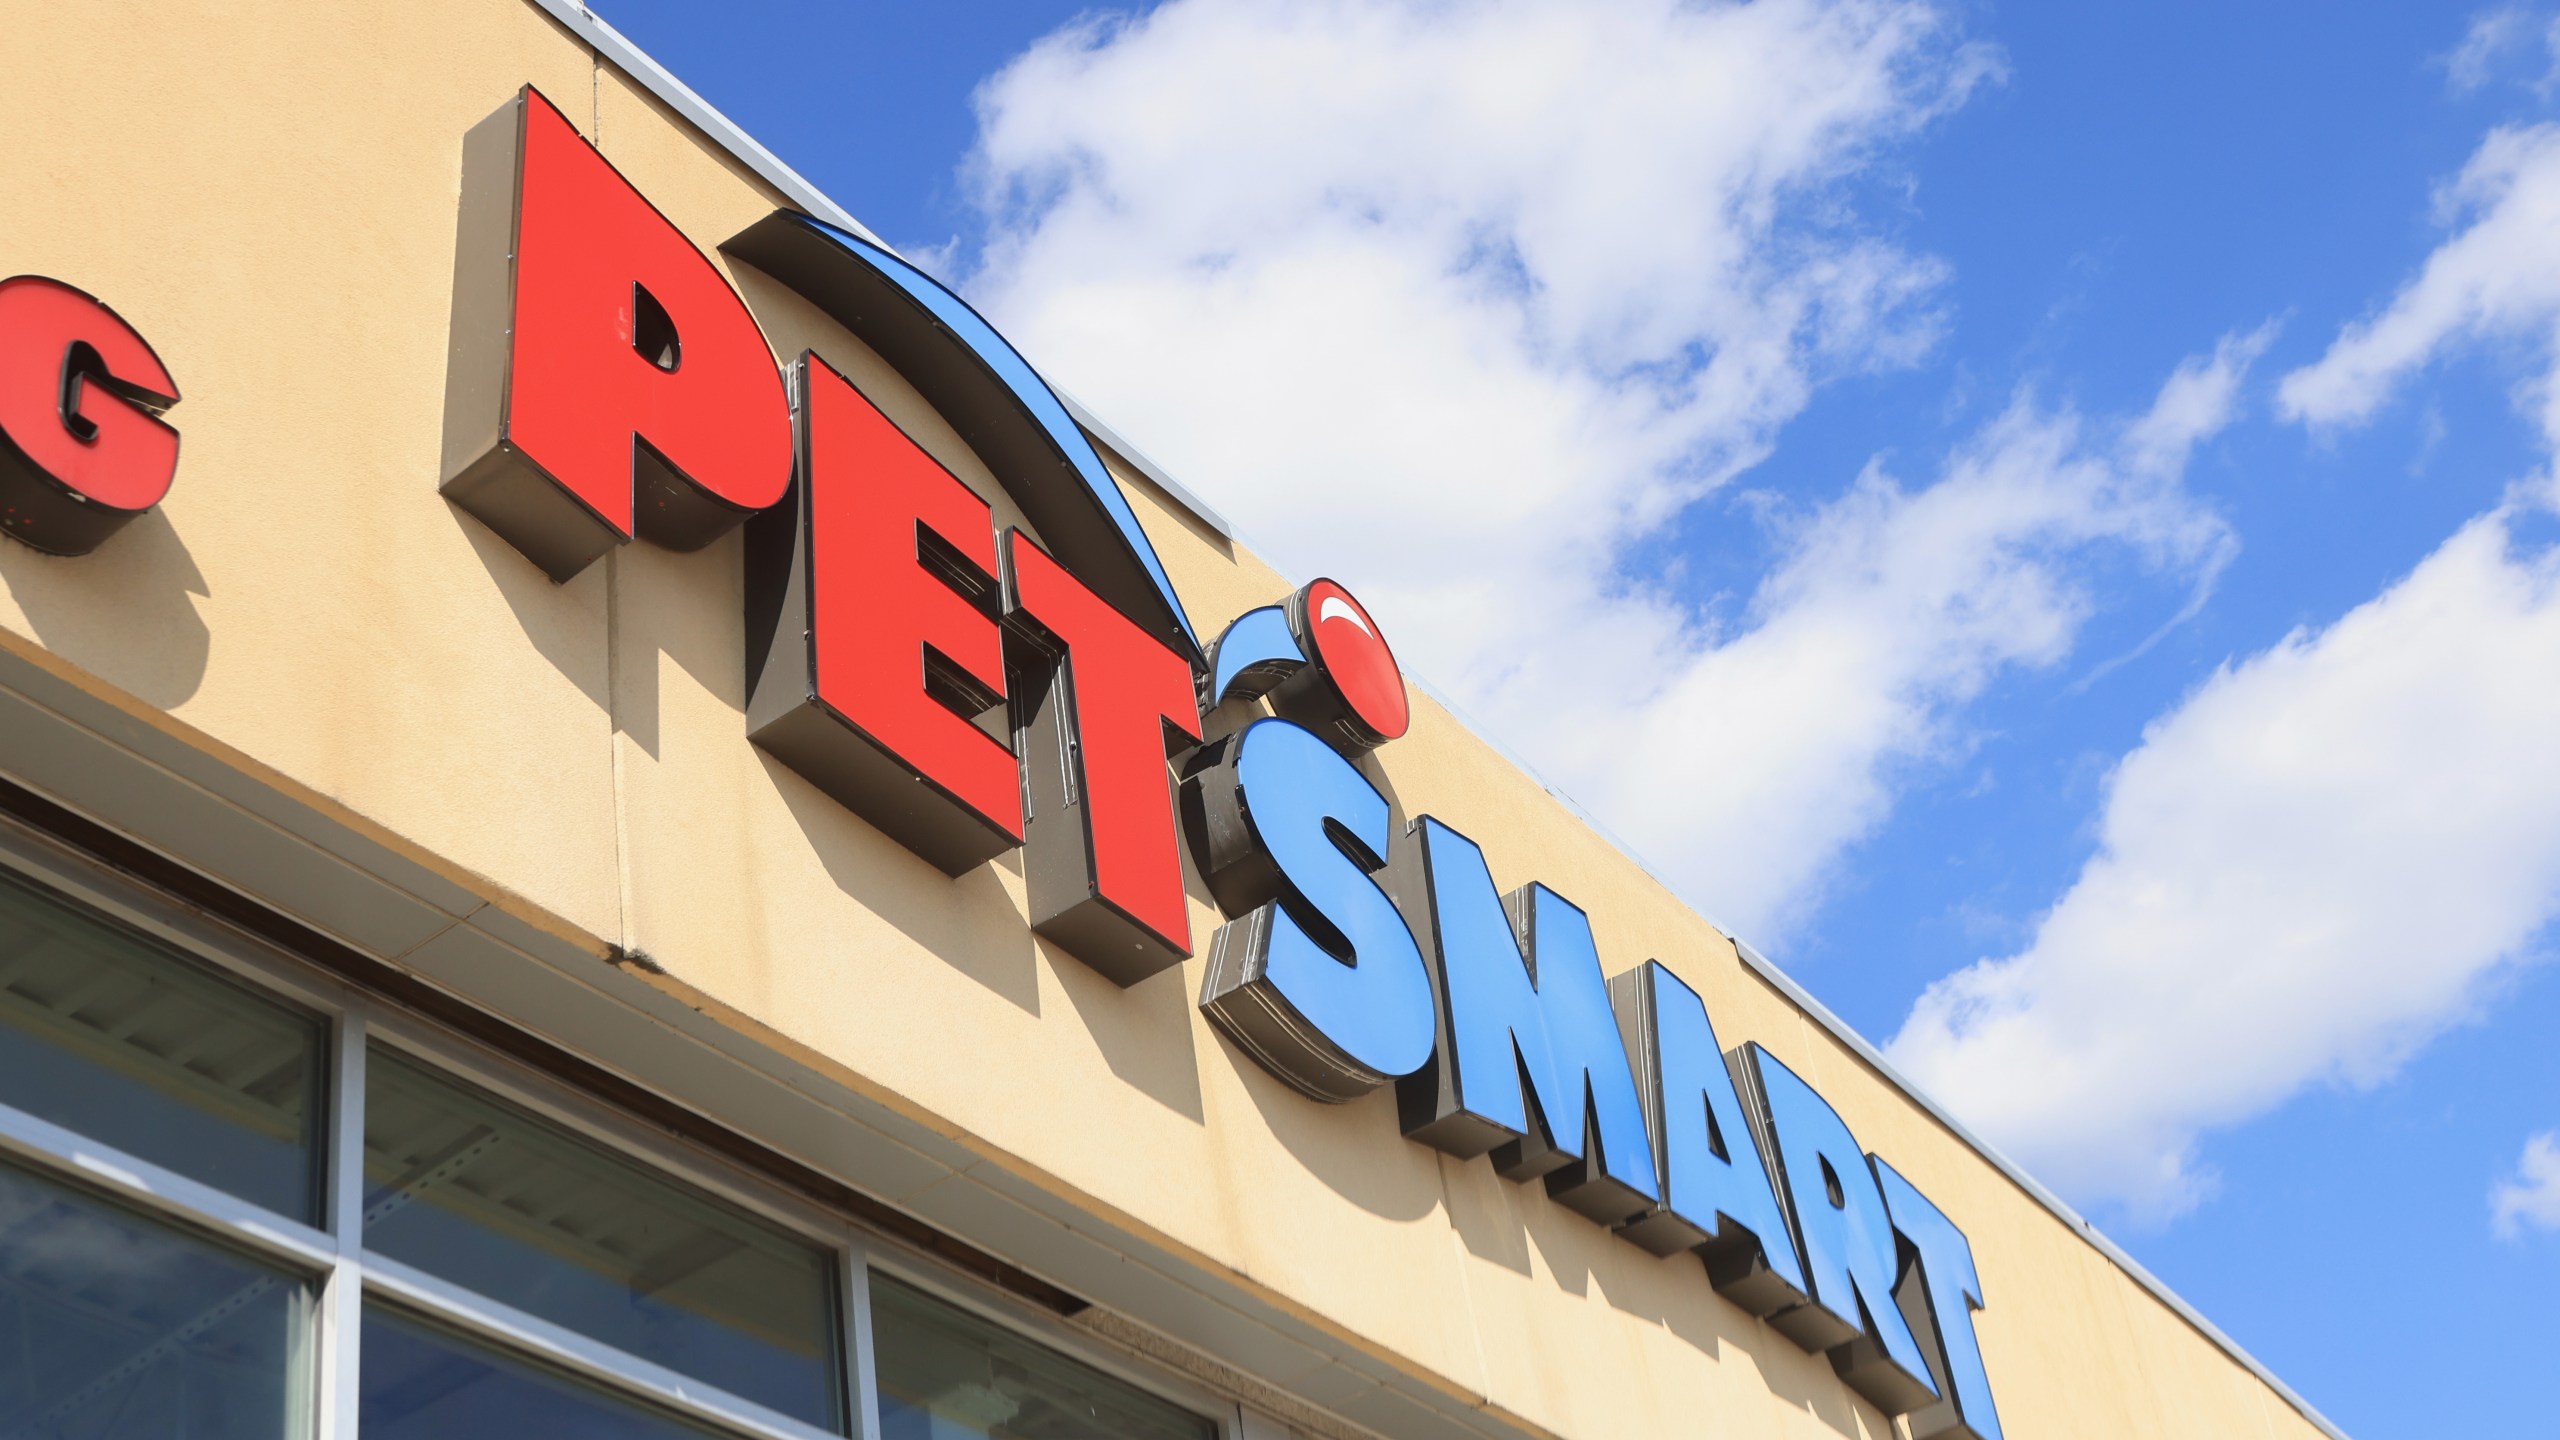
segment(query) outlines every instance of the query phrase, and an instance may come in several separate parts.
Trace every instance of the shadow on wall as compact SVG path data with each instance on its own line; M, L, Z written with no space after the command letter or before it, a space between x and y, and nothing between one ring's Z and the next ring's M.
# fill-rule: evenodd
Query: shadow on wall
M135 519L88 556L49 556L14 540L0 540L0 577L34 635L48 649L161 710L173 710L192 698L202 684L209 658L210 633L190 596L209 597L209 586L164 510L158 506Z
M1340 1105L1318 1103L1268 1074L1221 1037L1218 1043L1272 1135L1301 1167L1353 1204L1388 1221L1413 1224L1441 1210L1469 1256L1515 1273L1524 1283L1597 1298L1725 1364L1743 1356L1769 1391L1833 1433L1864 1439L1895 1434L1887 1419L1847 1391L1825 1357L1807 1353L1713 1290L1702 1262L1692 1254L1658 1258L1546 1198L1542 1185L1503 1180L1484 1157L1462 1161L1401 1138L1392 1088Z
M746 685L743 533L734 531L698 552L678 553L642 541L622 546L609 556L614 609L612 633L613 725L653 760L662 758L659 675L661 663L671 660L703 692L737 717L739 742L744 744Z
M563 584L554 582L503 538L449 503L448 518L466 536L485 571L535 650L652 759L660 758L658 665L671 658L708 694L743 717L744 703L742 538L734 532L699 551L679 554L642 541L614 549Z
M599 711L610 714L610 672L606 651L596 640L606 607L611 559L600 561L562 585L551 580L505 540L451 504L445 502L446 515L465 539L531 645Z
M1193 1043L1191 967L1175 966L1124 989L1043 941L1038 946L1054 970L1062 988L1112 1072L1123 1081L1197 1124L1205 1124L1205 1108L1198 1074L1199 1057ZM1194 936L1196 948L1205 949L1206 935Z
M1125 990L1033 935L1021 906L1021 854L1013 851L954 879L911 853L770 756L757 750L756 761L838 889L951 968L1034 1017L1041 1014L1042 967L1046 966L1112 1073L1135 1089L1196 1123L1205 1123L1185 970L1175 967Z
M956 879L948 877L823 793L779 761L759 750L755 758L837 889L955 970L1031 1015L1040 1015L1038 946L992 863ZM742 720L737 743L747 746Z

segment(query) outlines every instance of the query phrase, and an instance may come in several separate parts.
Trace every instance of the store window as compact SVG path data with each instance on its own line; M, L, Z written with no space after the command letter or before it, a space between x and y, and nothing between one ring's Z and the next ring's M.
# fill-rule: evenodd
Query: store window
M830 1251L658 1176L640 1165L377 1047L367 1066L364 1245L499 1301L822 1428L842 1429L834 1266Z
M1220 1440L1220 1424L1176 1403L872 1267L873 1240L849 1221L718 1167L284 957L241 954L230 940L137 894L126 921L0 870L0 1440L952 1440ZM100 893L123 894L124 883L59 859ZM49 857L0 828L0 852ZM868 1316L869 1351L855 1346L853 1316Z
M189 1440L275 1440L307 1429L312 1288L298 1277L15 1167L0 1166L0 1434L29 1437L185 1437Z
M224 980L146 938L5 875L0 875L0 1102L306 1223L316 1216L323 1020Z
M374 1307L364 1314L360 1432L369 1440L481 1440L485 1437L527 1436L563 1440L704 1440L718 1434L589 1384L584 1384L400 1315Z
M1211 1422L998 1327L891 1277L874 1275L870 1289L881 1412L881 1440L1216 1440L1216 1428Z

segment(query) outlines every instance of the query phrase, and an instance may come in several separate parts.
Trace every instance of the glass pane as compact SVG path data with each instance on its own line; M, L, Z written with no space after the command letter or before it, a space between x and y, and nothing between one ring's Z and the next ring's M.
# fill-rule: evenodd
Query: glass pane
M830 1252L710 1197L660 1177L618 1154L377 1047L368 1064L364 1241L368 1248L822 1428L842 1429L833 1263Z
M672 1417L524 1363L369 1305L364 1311L358 1429L363 1440L702 1440L709 1433Z
M236 1254L22 1171L0 1166L0 1434L39 1440L279 1440L309 1433L311 1387L306 1364L310 1291L305 1284Z
M871 1298L883 1440L1216 1440L1215 1424L1019 1337L894 1279L873 1274Z
M317 1218L317 1145L325 1023L232 983L146 938L15 879L0 876L0 1101L307 1223Z

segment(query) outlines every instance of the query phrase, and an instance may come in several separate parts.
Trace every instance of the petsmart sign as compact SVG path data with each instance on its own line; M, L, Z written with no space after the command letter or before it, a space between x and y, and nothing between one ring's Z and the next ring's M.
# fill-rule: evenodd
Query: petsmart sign
M1964 1234L1882 1157L1868 1154L1824 1098L1756 1043L1725 1050L1697 993L1657 961L1604 977L1585 912L1542 883L1498 893L1478 841L1425 814L1402 826L1354 759L1405 734L1410 716L1398 664L1377 622L1345 587L1325 579L1233 620L1205 647L1117 484L1056 395L979 315L897 255L794 211L773 213L721 246L858 334L968 440L1041 539L1008 526L818 352L778 370L758 325L721 272L530 87L466 135L440 490L559 582L634 538L685 551L745 526L749 740L925 860L954 875L1021 849L1034 931L1119 985L1133 985L1191 956L1184 849L1227 920L1209 938L1200 1010L1241 1052L1311 1098L1340 1102L1392 1085L1403 1134L1452 1156L1479 1157L1655 1255L1700 1254L1704 1282L1812 1352L1921 1440L2001 1434L1971 1319L1984 1301ZM145 342L101 303L58 281L25 276L0 282L0 528L57 553L89 550L165 494L177 462L176 387Z

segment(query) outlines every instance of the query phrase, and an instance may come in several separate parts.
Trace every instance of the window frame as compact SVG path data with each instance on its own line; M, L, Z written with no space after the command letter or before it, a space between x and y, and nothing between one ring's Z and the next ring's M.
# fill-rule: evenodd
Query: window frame
M1249 1425L1239 1400L1081 1328L872 1227L593 1097L518 1057L507 1055L179 899L14 817L0 816L0 869L144 935L254 991L280 998L324 1018L321 1225L305 1224L0 1102L0 1155L39 1174L54 1175L177 1229L207 1236L294 1274L314 1286L307 1381L313 1440L356 1440L360 1391L361 1317L371 1301L519 1359L741 1440L881 1440L868 1278L876 1270L1210 1421L1219 1440L1243 1440ZM369 1050L380 1044L826 1249L832 1260L845 1432L813 1426L362 1247L364 1095Z

